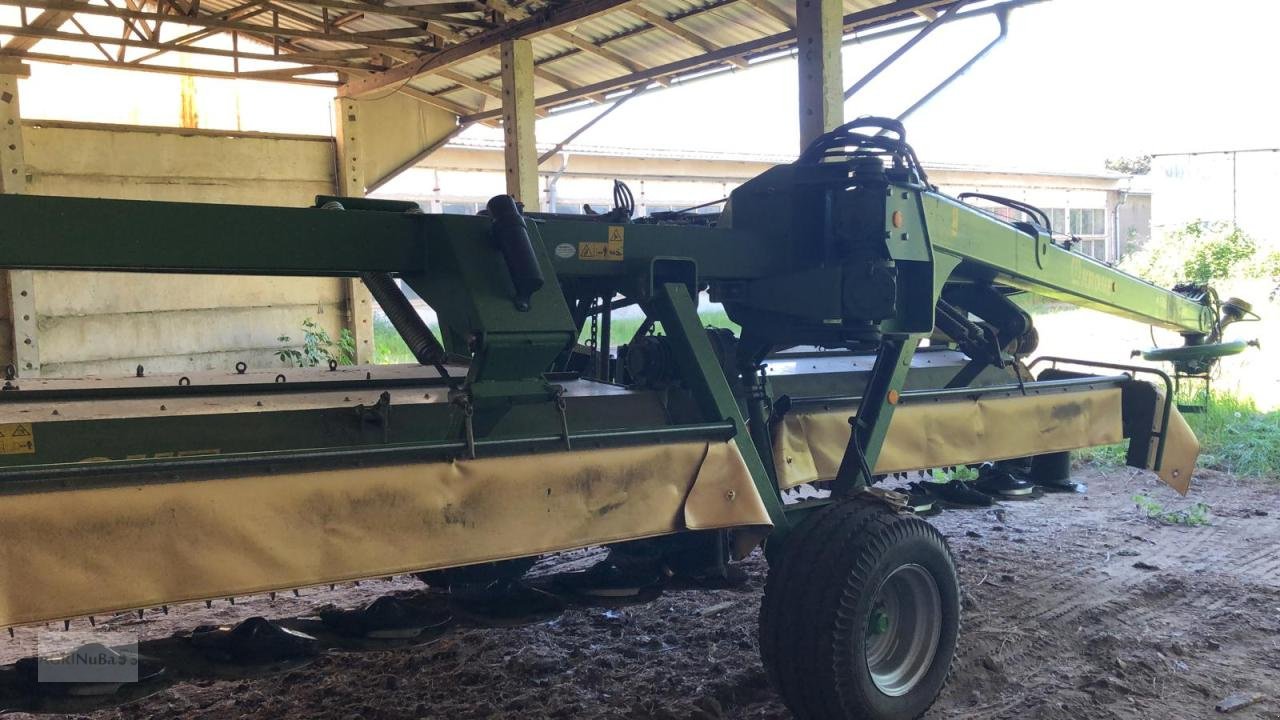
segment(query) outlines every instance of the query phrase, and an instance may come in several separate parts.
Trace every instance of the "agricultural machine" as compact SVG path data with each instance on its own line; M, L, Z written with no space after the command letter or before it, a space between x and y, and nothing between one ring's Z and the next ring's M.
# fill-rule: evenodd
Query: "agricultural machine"
M682 216L631 220L624 211L592 217L527 214L508 196L496 196L478 216L425 214L413 203L326 196L304 209L0 195L0 267L28 269L362 278L418 360L416 365L276 370L237 369L236 374L70 381L10 376L0 394L0 628L393 575L470 568L482 575L519 574L534 556L577 548L696 537L689 549L711 567L763 546L770 568L760 619L760 647L770 679L797 716L811 718L911 718L923 713L943 688L960 631L960 597L954 563L944 536L876 482L886 475L1030 456L1043 476L1069 472L1068 450L1128 441L1127 460L1186 492L1199 447L1176 406L1170 377L1156 370L1054 358L1028 364L1038 332L1016 298L1030 293L1177 331L1186 341L1175 359L1201 370L1239 349L1222 332L1249 312L1241 301L1221 302L1205 287L1162 289L1073 250L1042 212L1016 201L994 198L1026 216L1014 222L933 188L896 121L864 117L821 137L792 164L775 167L736 189L713 224ZM703 294L721 304L739 331L704 329L697 310ZM612 315L633 305L645 318L635 334L617 338ZM440 340L408 301L406 286L437 313Z

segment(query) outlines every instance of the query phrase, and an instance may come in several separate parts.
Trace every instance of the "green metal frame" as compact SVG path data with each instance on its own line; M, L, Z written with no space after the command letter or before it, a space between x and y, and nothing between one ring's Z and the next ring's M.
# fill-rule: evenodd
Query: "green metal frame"
M848 493L867 485L917 349L934 327L933 309L949 283L982 283L1039 294L1181 332L1193 339L1210 333L1215 321L1210 307L1068 250L1043 233L1016 226L913 182L871 182L831 195L825 211L811 188L844 188L848 171L826 165L778 167L736 190L720 228L530 220L529 242L544 280L525 308L512 301L513 283L486 218L423 214L403 203L319 197L321 210L0 195L0 268L355 277L364 271L397 274L437 311L450 350L471 357L466 379L448 382L452 402L397 406L390 426L371 424L348 407L270 414L270 433L226 415L111 420L117 436L128 435L102 462L195 468L209 459L168 457L211 448L228 457L287 451L327 457L330 452L376 447L440 451L516 451L534 442L588 438L597 446L642 437L660 441L714 426L728 428L781 535L790 524L768 462L767 411L774 399L768 379L753 378L756 349L792 345L805 333L852 333L850 342L877 354L865 381L836 490ZM585 292L587 297L625 296L637 300L667 336L680 384L673 392L635 391L626 397L574 398L548 372L570 351L579 331L567 297ZM740 397L697 316L696 292L707 284L738 315L748 356L737 360L756 398ZM35 471L100 456L101 424L64 422L59 439L41 443L39 454L0 456L0 467ZM852 255L829 255L840 242L852 243ZM814 210L831 218L811 223Z

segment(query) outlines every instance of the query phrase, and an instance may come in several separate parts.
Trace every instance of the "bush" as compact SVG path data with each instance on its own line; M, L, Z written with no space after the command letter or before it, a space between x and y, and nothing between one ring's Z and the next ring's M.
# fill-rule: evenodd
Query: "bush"
M309 317L302 322L303 342L301 349L291 346L292 341L289 335L280 335L278 340L286 345L275 352L276 356L287 365L302 367L315 367L320 364L332 362L342 365L350 365L354 363L355 347L354 339L348 329L343 328L337 341L331 338L327 331Z
M1253 258L1257 250L1257 243L1237 227L1228 227L1221 223L1215 224L1195 223L1185 228L1198 241L1193 243L1190 254L1183 266L1183 275L1185 280L1201 284L1230 277L1249 260Z
M1195 221L1179 229L1169 232L1162 238L1149 243L1145 249L1126 258L1122 263L1122 268L1158 284L1168 286L1187 281L1201 284L1217 280L1240 277L1264 277L1280 275L1280 252L1268 251L1259 258L1259 243L1239 227L1223 222Z

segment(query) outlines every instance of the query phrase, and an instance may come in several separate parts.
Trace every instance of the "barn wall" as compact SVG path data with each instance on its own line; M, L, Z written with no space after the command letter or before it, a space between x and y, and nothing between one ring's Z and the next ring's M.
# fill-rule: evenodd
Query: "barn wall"
M254 367L277 367L281 334L300 342L302 320L312 318L336 338L348 320L346 284L339 279L277 278L65 272L39 272L34 274L41 376L128 375L141 363L150 373L230 369L240 360ZM24 121L23 136L28 194L289 206L309 206L315 195L333 193L335 161L332 138L272 136L261 134Z

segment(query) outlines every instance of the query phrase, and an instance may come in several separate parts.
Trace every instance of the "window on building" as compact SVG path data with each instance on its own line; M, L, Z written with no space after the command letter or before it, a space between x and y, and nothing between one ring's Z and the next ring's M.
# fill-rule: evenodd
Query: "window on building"
M1101 236L1105 234L1105 209L1080 209L1072 208L1070 212L1070 234L1085 236Z
M999 205L977 205L977 206L1009 222L1029 222L1033 219L1027 213L1010 207ZM1048 217L1052 228L1056 233L1065 231L1066 224L1065 219L1067 211L1063 208L1043 208Z
M1049 218L1052 230L1056 232L1065 232L1067 226L1066 219L1066 208L1044 208L1045 211Z
M1105 260L1105 239L1082 239L1076 249L1081 253L1087 255L1099 260Z
M557 199L556 203L555 212L559 214L584 214L583 205L583 201L568 199ZM599 211L597 206L593 204L593 209Z
M443 213L448 214L456 214L473 215L477 213L479 209L479 203L470 202L444 202L441 207Z
M1021 221L1025 219L1023 213L1007 206L999 205L978 206L988 212L1010 222Z

